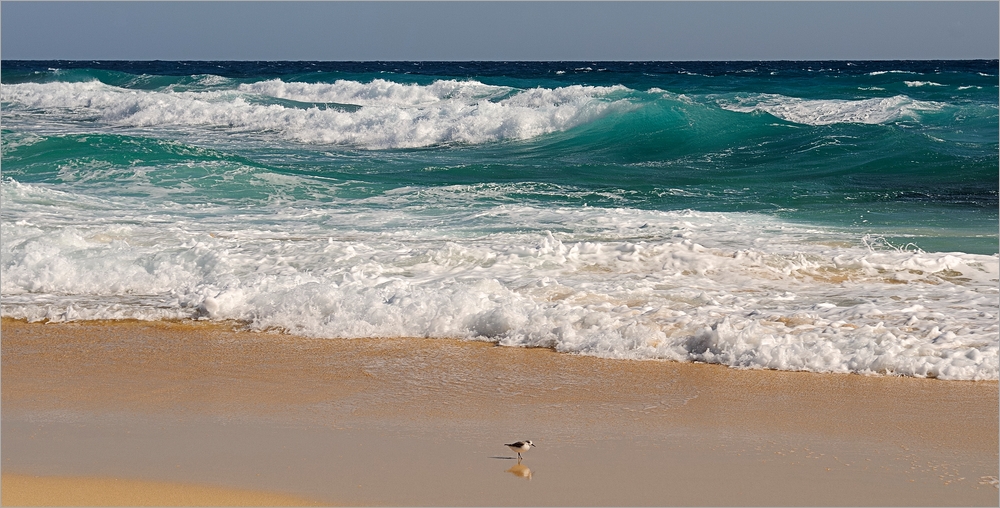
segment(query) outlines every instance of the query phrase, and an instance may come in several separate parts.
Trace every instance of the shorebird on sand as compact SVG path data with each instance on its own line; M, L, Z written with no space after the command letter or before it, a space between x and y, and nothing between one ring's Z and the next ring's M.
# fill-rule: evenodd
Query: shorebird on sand
M536 446L529 439L524 441L518 441L514 443L506 444L505 445L518 454L518 459L521 459L521 453L526 452L532 447Z

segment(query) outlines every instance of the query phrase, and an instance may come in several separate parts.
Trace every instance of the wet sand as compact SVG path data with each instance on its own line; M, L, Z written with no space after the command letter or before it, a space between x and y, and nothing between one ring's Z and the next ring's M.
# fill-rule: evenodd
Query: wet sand
M2 505L7 506L160 506L166 505L183 506L298 506L315 505L309 500L289 496L258 492L183 484L109 478L61 477L37 477L3 474L0 492Z
M54 477L119 478L281 493L328 504L385 505L995 505L998 500L998 386L996 382L954 382L907 378L738 370L718 366L669 362L608 360L481 343L435 339L376 339L320 340L277 334L237 332L230 324L110 322L34 325L2 320L2 473ZM502 443L528 438L539 444L519 463Z

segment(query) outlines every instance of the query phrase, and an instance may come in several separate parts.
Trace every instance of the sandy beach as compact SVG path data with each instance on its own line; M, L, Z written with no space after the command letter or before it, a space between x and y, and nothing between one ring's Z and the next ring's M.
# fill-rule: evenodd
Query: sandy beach
M74 504L73 500L44 498L39 491L82 491L75 482L156 482L163 490L141 487L148 497L119 504L148 504L531 505L995 505L998 500L998 382L961 382L926 379L730 369L713 365L600 359L539 349L499 347L489 343L420 338L328 340L235 331L235 325L186 322L95 322L39 324L2 320L2 461L4 505ZM519 463L503 443L530 438L538 445ZM211 490L244 493L242 498L209 498ZM90 497L75 504L116 504L109 498Z

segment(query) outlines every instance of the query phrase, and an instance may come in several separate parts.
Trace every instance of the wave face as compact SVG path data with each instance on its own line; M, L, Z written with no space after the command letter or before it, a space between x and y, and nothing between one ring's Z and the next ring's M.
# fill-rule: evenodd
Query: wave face
M0 278L2 316L40 321L107 319L237 320L252 328L328 338L414 336L463 338L615 358L703 361L736 367L997 380L1000 259L998 252L997 66L996 62L532 63L4 62L0 92L3 103Z

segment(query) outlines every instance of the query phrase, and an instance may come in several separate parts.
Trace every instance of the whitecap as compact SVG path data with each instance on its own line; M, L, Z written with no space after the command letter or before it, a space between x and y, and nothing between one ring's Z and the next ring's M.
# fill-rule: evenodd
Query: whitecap
M731 99L720 99L716 102L725 110L747 113L764 112L790 122L811 125L826 125L840 123L880 124L894 122L905 118L918 119L918 112L940 110L945 104L929 101L920 101L901 95L890 97L855 100L833 99L804 99L772 94L755 94Z
M11 109L26 112L45 110L46 117L85 122L91 130L95 115L105 127L164 128L206 127L210 135L220 128L227 132L275 133L282 138L303 143L345 145L371 149L424 147L445 144L476 144L507 140L523 140L572 128L591 121L615 109L628 109L629 102L612 97L628 89L621 86L600 87L575 85L551 89L539 88L520 90L461 81L437 81L429 85L410 85L378 80L367 83L340 81L333 84L287 83L275 80L241 85L240 89L193 92L149 91L118 88L95 81L80 83L34 83L2 85L3 101L11 104ZM286 107L280 104L259 104L250 99L261 95L306 102L337 102L363 106L355 110Z
M896 74L920 74L914 71L894 70L890 70L888 71L874 71L867 74L867 75L872 76L876 76L885 74L889 73Z

